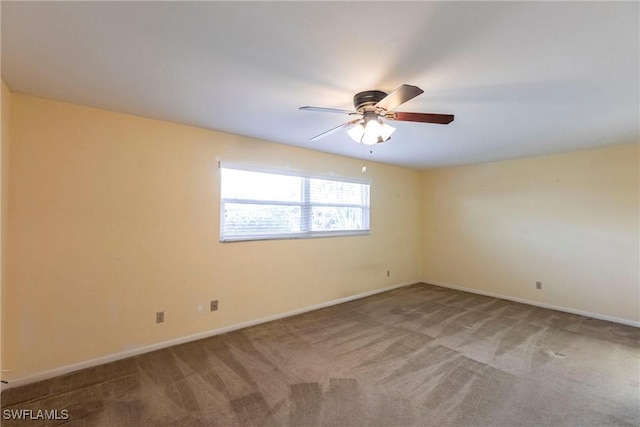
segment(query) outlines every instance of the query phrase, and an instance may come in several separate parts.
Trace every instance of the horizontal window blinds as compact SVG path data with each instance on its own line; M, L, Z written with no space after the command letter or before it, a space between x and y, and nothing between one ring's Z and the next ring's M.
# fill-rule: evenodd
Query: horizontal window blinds
M370 184L326 177L307 176L283 172L266 171L235 165L221 164L221 206L220 241L255 240L270 239L316 237L340 235L365 234L369 232Z

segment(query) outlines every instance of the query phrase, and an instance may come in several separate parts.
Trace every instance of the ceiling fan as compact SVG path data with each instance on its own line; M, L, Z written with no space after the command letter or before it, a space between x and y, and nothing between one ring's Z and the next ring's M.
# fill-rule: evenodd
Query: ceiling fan
M442 124L448 124L454 120L454 115L445 114L398 112L392 110L404 103L425 92L417 86L404 84L388 94L378 90L364 91L356 94L353 99L355 111L329 108L306 106L298 108L302 110L346 114L356 118L352 120L320 134L310 139L312 142L334 133L343 128L354 126L347 132L354 141L368 145L372 145L389 140L395 129L383 121L383 119L390 120Z

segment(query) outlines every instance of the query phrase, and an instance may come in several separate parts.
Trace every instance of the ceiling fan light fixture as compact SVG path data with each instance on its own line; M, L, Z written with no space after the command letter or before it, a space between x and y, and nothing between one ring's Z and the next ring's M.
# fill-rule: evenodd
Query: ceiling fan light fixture
M395 131L397 129L383 122L380 129L380 135L383 141L387 141Z
M382 141L379 135L371 134L372 133L367 134L366 131L362 138L362 143L366 145L373 145Z
M361 124L357 124L347 131L348 135L355 141L359 143L360 143L365 132L365 127Z
M366 123L364 127L364 134L361 140L362 143L368 145L373 145L379 142L382 142L381 134L382 126L380 122L377 118L370 118Z
M379 136L381 125L380 121L376 118L368 118L368 119L365 125L365 134L378 134Z
M393 132L395 131L395 128L383 122L377 118L369 118L363 127L361 124L353 128L348 132L351 137L358 142L361 142L366 145L373 145L388 140Z

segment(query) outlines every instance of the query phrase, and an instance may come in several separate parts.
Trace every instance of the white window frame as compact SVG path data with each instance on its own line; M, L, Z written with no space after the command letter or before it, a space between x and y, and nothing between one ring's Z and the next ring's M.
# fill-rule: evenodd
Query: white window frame
M300 172L259 167L219 161L220 196L220 236L219 241L223 243L231 242L265 240L297 239L365 235L370 235L370 214L371 180L358 179L332 176L307 174ZM300 232L244 235L225 235L224 230L225 208L226 203L275 205L288 206L301 206L301 217ZM299 177L303 179L302 200L298 202L228 198L222 198L222 184L221 169L234 169L244 171ZM366 185L366 190L369 196L366 204L311 203L310 198L310 179L317 179ZM358 230L342 230L312 231L312 211L313 207L333 207L362 209L363 225L364 229Z

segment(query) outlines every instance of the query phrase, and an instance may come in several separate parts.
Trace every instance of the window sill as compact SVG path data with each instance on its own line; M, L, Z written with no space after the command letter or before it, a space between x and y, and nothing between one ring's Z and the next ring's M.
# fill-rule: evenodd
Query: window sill
M368 230L364 230L360 231L346 231L324 232L278 235L235 237L229 237L219 240L220 243L231 243L240 242L257 241L280 240L297 240L308 239L325 238L336 237L359 236L368 236L371 232Z

